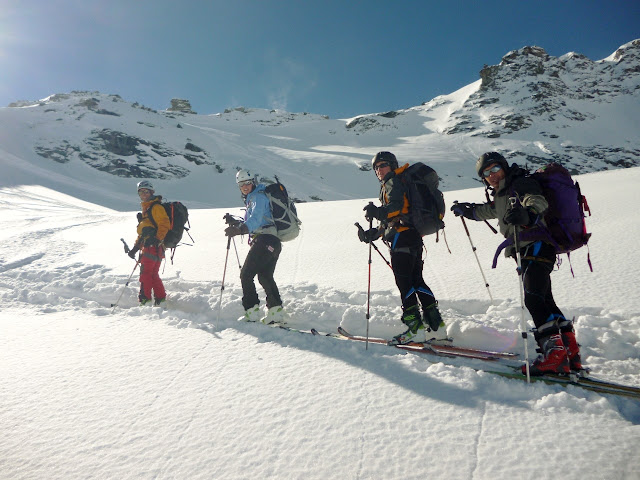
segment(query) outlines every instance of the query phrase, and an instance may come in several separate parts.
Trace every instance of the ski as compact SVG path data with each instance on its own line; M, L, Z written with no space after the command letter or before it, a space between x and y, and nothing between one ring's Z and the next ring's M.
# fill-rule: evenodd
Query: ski
M584 385L591 385L595 387L610 388L615 388L615 389L632 393L635 396L640 396L640 387L636 387L628 385L619 384L611 382L591 376L587 376L581 372L578 372L577 376L577 382Z
M294 327L287 325L289 324L274 322L267 324L260 321L249 321L243 320L243 322L247 323L260 324L272 328L276 328L291 332L307 334L318 335L323 335L314 328L308 329L301 329Z
M469 349L461 349L466 351L456 352L455 347L451 346L448 351L438 351L439 346L415 343L407 345L394 345L394 347L406 351L442 357L443 361L447 358L462 358L482 360L496 367L480 367L472 365L466 365L477 371L483 371L490 374L508 378L526 381L526 375L521 373L522 362L517 360L516 355L505 357L495 356L489 351ZM612 394L635 398L640 398L640 387L636 387L614 383L588 376L583 372L579 372L568 375L554 374L548 374L540 376L530 376L531 382L542 382L547 384L567 386L572 385L587 390L605 394ZM368 338L351 334L342 327L338 327L339 336L334 334L330 335L345 339L362 342L366 342ZM368 342L388 345L387 340L373 337L369 337Z
M465 365L477 371L482 371L489 374L526 382L526 377L521 371L522 362L518 359L516 354L448 345L433 345L426 343L411 343L406 345L392 345L393 347L406 352L429 355L440 358L443 362L449 359L461 359L480 360L487 363L487 368L469 364ZM569 375L551 374L530 377L531 382L540 382L551 385L567 386L572 385L586 390L604 394L612 394L636 399L640 399L640 387L619 384L593 377L588 374L588 369L578 372L573 372ZM316 328L307 329L301 329L278 323L273 323L266 326L292 332L317 336L326 336L338 339L351 341L366 342L366 337L351 334L342 327L338 327L337 333L321 333ZM388 345L388 340L369 336L368 342L377 344Z
M404 345L399 345L399 347L404 347L408 349L417 349L415 350L425 349L441 355L457 356L469 358L474 358L484 360L494 360L502 358L513 359L517 359L519 355L509 352L495 352L486 350L463 347L459 347L451 345L433 344L427 343L414 342ZM340 335L356 341L367 341L366 337L359 336L351 334L339 325L338 330ZM368 342L377 343L387 344L388 340L379 338L369 337Z
M477 351L472 351L465 349L458 351L451 347L447 350L439 350L437 346L426 343L411 343L404 345L389 345L402 350L443 357L455 358L457 357L489 361L495 361L500 359L500 357L493 355L489 352ZM351 334L341 327L338 327L338 331L341 336L350 340L388 345L389 340L372 337L364 337Z
M319 333L314 327L308 330L304 329L300 329L293 327L289 326L289 325L276 322L273 322L269 324L263 324L272 328L278 328L286 331L298 333L315 335L319 335Z
M540 376L530 376L531 382L542 382L548 384L559 384L565 386L572 385L587 390L605 394L612 394L634 398L640 398L640 388L631 386L608 382L603 380L586 378L575 374L566 375L556 374L547 374ZM501 371L488 369L483 370L490 374L497 375L503 377L521 380L526 382L526 375L522 374L519 367L510 367L512 371Z

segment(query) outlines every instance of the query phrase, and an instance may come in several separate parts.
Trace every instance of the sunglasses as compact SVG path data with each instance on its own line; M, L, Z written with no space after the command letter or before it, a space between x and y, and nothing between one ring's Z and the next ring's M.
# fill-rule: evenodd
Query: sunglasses
M239 187L243 187L248 185L252 185L253 184L253 180L247 180L245 181L239 182L238 185Z
M391 166L388 164L390 163L381 162L383 163L379 163L374 166L374 170L378 170L383 168Z
M496 173L503 169L502 168L500 165L498 165L493 166L493 167L482 172L482 174L485 178L489 177L492 173Z
M151 192L150 190L146 189L142 189L138 190L138 192L139 196L141 193L144 194L150 194Z

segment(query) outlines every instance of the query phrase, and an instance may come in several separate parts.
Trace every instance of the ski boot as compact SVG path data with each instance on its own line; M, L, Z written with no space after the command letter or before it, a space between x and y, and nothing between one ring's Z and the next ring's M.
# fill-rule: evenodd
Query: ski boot
M238 318L238 321L251 322L256 322L260 321L262 315L258 304L252 307L246 310L244 316Z
M419 311L417 304L406 309L403 314L401 321L409 328L402 333L392 338L388 343L388 345L403 345L414 342L421 343L426 340L425 334L425 330Z
M581 362L580 351L575 335L575 331L573 327L573 321L570 321L564 318L561 318L558 323L562 337L563 342L566 349L569 360L571 371L579 371L583 370L583 366Z
M153 301L141 294L138 298L139 298L139 305L142 306L149 304Z
M154 302L154 306L160 306L166 302L166 298L155 298Z
M265 317L260 320L263 323L268 325L273 324L277 324L282 325L286 324L288 317L286 313L283 309L282 305L278 305L269 308Z
M539 376L550 373L553 374L570 374L569 361L565 347L560 333L557 333L538 339L542 354L535 360L532 363L529 370L531 376ZM526 375L526 365L522 365L522 373Z
M431 305L425 308L424 311L423 322L425 330L426 342L435 344L449 342L449 338L447 337L446 326L437 307L437 301Z
M566 349L569 361L571 371L579 371L583 370L583 366L581 360L579 345L576 339L575 334L572 330L571 332L564 332L561 334L562 336L563 343Z

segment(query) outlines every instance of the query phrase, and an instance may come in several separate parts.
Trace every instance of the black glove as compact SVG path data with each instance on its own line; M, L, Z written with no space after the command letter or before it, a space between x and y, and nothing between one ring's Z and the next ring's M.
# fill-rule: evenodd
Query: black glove
M157 237L153 236L152 236L145 239L144 244L145 247L155 246L159 244L161 242L160 241Z
M360 241L366 243L370 243L378 239L381 235L380 231L376 227L366 231L363 229L358 229L358 237Z
M523 226L528 225L531 221L530 213L528 209L517 203L512 208L507 211L504 217L504 222L512 225Z
M378 207L373 204L374 203L370 203L364 207L362 211L365 211L365 219L369 220L373 219L384 220L386 216L386 211L384 207Z
M139 224L141 222L143 218L143 214L140 212L138 212L136 217Z
M231 225L225 229L225 235L231 237L235 237L233 236L248 234L249 232L248 228L245 223L241 223L237 225Z
M130 258L135 259L135 256L139 250L139 249L137 245L135 247L128 252L127 253L127 254Z
M462 216L474 220L476 219L474 213L475 208L476 204L465 202L461 203L456 203L452 206L450 210L457 216Z
M237 226L242 223L242 220L232 215L227 213L223 218L224 219L226 224L232 226Z
M141 235L143 237L155 237L157 230L153 227L149 226L142 228Z

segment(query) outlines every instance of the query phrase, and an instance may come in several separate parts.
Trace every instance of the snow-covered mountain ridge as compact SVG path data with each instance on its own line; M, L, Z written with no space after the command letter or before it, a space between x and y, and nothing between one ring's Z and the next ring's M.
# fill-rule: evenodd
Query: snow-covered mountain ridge
M152 179L167 197L188 190L189 198L180 199L195 207L237 205L238 197L233 178L237 169L246 167L266 181L277 174L295 198L303 201L369 198L377 194L369 163L371 156L383 148L393 151L401 162L425 161L439 171L443 191L476 186L473 165L478 155L487 150L500 150L511 160L534 167L552 160L561 162L576 174L639 165L640 141L637 134L640 112L640 39L625 44L608 57L595 62L576 52L553 58L540 47L526 47L507 53L498 65L482 67L479 80L459 90L408 109L358 116L351 119L331 119L323 115L238 107L215 115L201 115L172 111L156 111L114 95L83 91L52 95L36 102L20 101L0 109L0 161L10 184L41 184L111 208L130 209L133 186L140 178Z

